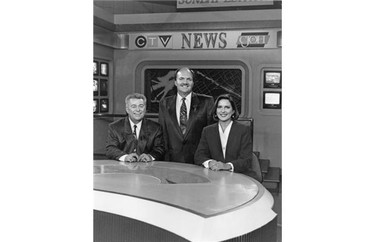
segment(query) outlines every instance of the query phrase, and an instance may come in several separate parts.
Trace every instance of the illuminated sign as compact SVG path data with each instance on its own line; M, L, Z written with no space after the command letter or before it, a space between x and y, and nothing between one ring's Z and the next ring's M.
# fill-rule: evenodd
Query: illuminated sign
M269 29L265 30L255 30L233 31L200 31L194 32L190 31L186 32L152 33L129 33L129 50L142 50L157 49L161 50L165 49L184 50L215 49L219 50L222 49L241 49L264 48L279 48L277 45L277 32L281 32L280 29Z
M171 48L170 39L173 37L170 35L148 35L146 36L140 35L136 37L134 43L137 48Z
M178 9L189 8L205 8L224 7L229 7L250 6L272 5L273 5L274 0L177 0L177 7Z
M269 37L268 32L262 32L258 33L258 32L253 33L249 32L244 32L246 33L241 33L237 41L237 46L238 48L257 47L264 47L268 42L270 35Z
M182 44L181 48L184 49L210 49L208 48L217 49L224 49L227 45L226 37L227 33L223 32L216 33L208 32L201 32L197 33L181 33L182 40Z

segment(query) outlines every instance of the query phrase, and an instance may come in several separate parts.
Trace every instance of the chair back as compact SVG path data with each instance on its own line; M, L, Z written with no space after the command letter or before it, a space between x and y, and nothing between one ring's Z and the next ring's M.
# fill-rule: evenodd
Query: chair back
M251 138L251 150L252 154L251 161L251 167L249 171L246 175L247 175L259 181L260 182L262 182L262 176L259 159L258 158L253 151L253 135L254 123L254 119L252 118L242 118L237 121L249 126L249 130Z

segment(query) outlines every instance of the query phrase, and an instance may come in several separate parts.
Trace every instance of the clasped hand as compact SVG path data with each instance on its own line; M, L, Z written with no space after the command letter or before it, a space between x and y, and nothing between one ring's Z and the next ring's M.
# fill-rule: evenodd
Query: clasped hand
M130 154L125 157L125 161L128 162L148 162L152 161L152 159L150 155L144 153L138 156L136 153L132 153Z
M230 165L220 161L212 160L209 163L209 169L214 170L212 171L226 170L230 170L231 168L231 166Z

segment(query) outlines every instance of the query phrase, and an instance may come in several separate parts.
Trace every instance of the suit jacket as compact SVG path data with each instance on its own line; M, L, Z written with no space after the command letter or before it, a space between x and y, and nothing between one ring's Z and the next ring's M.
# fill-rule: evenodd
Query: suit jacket
M200 139L203 128L213 122L211 113L214 103L213 97L201 94L197 94L193 92L192 94L189 117L185 134L183 134L179 126L176 114L176 95L167 97L160 101L159 106L159 122L162 127L165 146L167 151L165 159L169 161L188 163L194 164L194 155Z
M155 158L155 160L163 160L164 152L165 154L162 132L160 125L156 122L143 118L142 125L140 131L138 141L134 136L132 132L132 128L130 126L130 122L128 117L126 117L109 124L106 149L106 154L108 158L118 160L122 155L133 153L135 148L138 155L144 153L149 154Z
M257 179L258 180L260 179L257 174L260 174L260 169L259 164L257 167L252 165L252 141L249 127L234 120L228 137L225 159L222 150L220 136L218 128L218 123L208 126L203 129L202 135L197 149L195 155L195 163L199 165L210 159L214 159L225 163L230 162L234 165L234 172L244 173Z

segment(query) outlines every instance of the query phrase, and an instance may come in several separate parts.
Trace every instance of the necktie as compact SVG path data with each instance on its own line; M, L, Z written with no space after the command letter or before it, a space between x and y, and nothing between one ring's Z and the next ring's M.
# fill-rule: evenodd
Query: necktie
M186 98L182 98L182 103L180 111L180 127L183 134L185 134L186 130L187 118L187 109L185 101Z
M136 134L137 125L134 125L134 130L133 134L136 139L137 139L137 132Z

